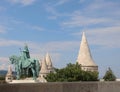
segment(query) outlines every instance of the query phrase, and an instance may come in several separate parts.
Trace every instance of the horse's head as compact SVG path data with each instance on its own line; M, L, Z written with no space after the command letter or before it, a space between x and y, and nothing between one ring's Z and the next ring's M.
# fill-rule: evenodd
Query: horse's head
M11 62L11 64L16 64L17 61L18 63L19 58L18 57L13 55L14 56L9 57L9 59Z

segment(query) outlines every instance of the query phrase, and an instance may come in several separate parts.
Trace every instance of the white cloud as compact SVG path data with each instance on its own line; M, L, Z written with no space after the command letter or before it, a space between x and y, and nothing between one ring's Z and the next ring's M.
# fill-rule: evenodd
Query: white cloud
M85 0L81 0L79 1L83 3L83 4L85 3L85 5L82 7L84 8L80 8L77 10L75 10L69 14L69 16L61 23L62 27L81 27L85 26L85 27L97 25L103 25L105 26L108 25L106 26L111 25L109 26L114 25L120 25L119 21L120 11L119 13L120 4L116 2L102 0L98 1L100 0L96 0L88 1L87 4L84 2L86 2Z
M82 15L78 14L80 15L73 14L75 15L71 16L72 17L68 20L64 22L63 21L61 25L65 27L79 27L88 26L96 24L107 23L109 20L105 18L95 18L89 17ZM75 11L75 13L76 13L76 12Z
M33 26L32 28L33 30L44 31L44 28L37 26Z
M101 10L101 9L104 10L109 10L114 9L120 5L116 2L111 1L99 0L93 0L93 2L89 3L89 5L84 9L92 11Z
M62 1L63 0L61 0L55 4L49 4L49 3L44 5L44 7L46 10L50 15L47 17L50 19L57 19L58 17L69 16L70 16L70 14L64 13L60 13L57 9L56 7L57 5L61 3L61 5L63 1L64 2L64 0ZM70 0L65 0L67 2ZM56 5L56 6L55 6L55 5Z
M120 36L120 27L106 27L108 28L104 28L96 29L92 31L91 30L92 34L90 37L91 43L94 44L103 46L107 48L120 48L120 39L119 41L120 37L119 34ZM91 34L89 30L88 34Z
M44 53L49 52L63 51L67 50L65 51L69 50L67 51L71 50L75 50L73 49L77 47L75 46L79 46L79 41L59 41L61 42L57 41L53 41L44 43L36 43L28 41L22 41L12 40L4 39L0 39L0 45L1 47L4 46L2 47L9 46L7 47L12 46L20 46L21 47L22 46L23 47L25 43L27 43L29 47L29 48L34 49L37 53L37 51L46 52Z
M19 30L20 28L21 30L19 31L25 30L33 31L37 31L42 32L40 31L45 31L46 29L41 26L29 24L29 23L16 19L12 17L8 17L4 16L5 17L0 17L0 21L1 19L0 24L0 33L7 33L9 30L9 32L12 31L16 31L16 27L18 32ZM9 21L8 22L8 20L9 20ZM21 26L22 26L22 27L21 28Z
M16 45L19 46L23 46L23 45L25 42L13 40L4 39L0 39L0 46L12 46Z
M21 3L25 5L29 5L33 3L34 2L36 1L34 0L21 0Z
M0 57L0 62L8 62L10 60L6 57Z
M57 3L53 6L57 6L62 5L70 1L71 0L61 0L57 1Z
M62 51L67 50L71 50L75 48L76 46L77 44L78 46L78 42L76 41L62 41L60 42L56 41L52 41L54 42L50 42L46 44L46 47L50 49L48 50L53 50L51 49L58 50L64 50Z
M0 39L0 46L3 47L8 46L6 47L12 46L16 46L23 47L25 43L27 43L29 47L30 48L32 48L30 49L34 51L32 52L40 52L44 53L49 52L58 52L61 51L59 52L65 51L74 50L74 47L75 49L78 45L79 47L79 41L59 41L61 42L57 41L53 41L44 43L36 43L28 41L22 41L12 40L4 39Z
M10 2L16 4L21 4L25 6L33 4L35 1L36 0L7 0Z

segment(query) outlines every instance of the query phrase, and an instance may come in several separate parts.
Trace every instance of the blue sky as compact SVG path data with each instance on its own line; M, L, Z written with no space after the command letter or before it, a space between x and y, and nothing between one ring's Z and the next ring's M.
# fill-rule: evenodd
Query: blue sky
M0 3L0 70L5 69L6 71L8 66L10 63L8 58L12 55L20 55L20 51L19 48L23 48L24 44L27 43L29 47L30 51L31 57L41 59L44 57L47 52L49 52L51 56L53 64L56 67L61 68L65 66L69 63L75 63L77 58L81 39L82 32L85 31L86 33L87 39L91 50L92 56L96 64L99 66L100 76L101 77L103 76L108 67L111 67L115 74L120 78L120 39L120 1L118 0L1 0Z

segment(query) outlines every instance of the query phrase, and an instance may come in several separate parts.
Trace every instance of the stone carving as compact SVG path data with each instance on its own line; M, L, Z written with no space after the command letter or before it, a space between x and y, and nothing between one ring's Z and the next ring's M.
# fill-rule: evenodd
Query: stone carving
M17 79L19 80L23 74L25 77L31 76L30 75L31 71L32 73L33 79L36 80L36 79L39 75L40 67L39 61L36 59L30 58L29 49L28 51L28 47L26 44L23 51L21 51L21 56L11 55L13 56L9 57L9 60L12 62L10 63L15 65L15 70L17 73Z

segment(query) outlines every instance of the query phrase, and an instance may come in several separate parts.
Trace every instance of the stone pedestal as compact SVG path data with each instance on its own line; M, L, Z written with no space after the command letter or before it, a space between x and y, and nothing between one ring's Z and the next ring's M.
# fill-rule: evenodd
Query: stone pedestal
M26 79L14 80L13 80L7 83L13 84L11 83L37 83L37 81L35 80L32 79L34 78L26 78Z

